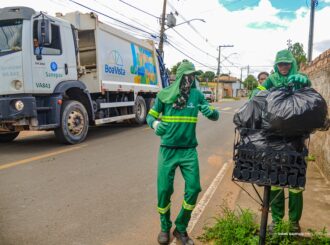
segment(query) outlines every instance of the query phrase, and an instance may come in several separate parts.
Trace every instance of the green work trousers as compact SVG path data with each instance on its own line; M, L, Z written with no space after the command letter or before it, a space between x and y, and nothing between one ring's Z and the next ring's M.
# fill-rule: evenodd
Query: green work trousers
M176 167L180 167L181 172L185 181L185 191L184 198L181 210L176 219L175 223L176 227L179 232L185 232L191 217L191 213L195 206L199 192L201 191L200 182L199 169L198 156L196 148L189 148L185 149L175 148L167 148L161 146L159 151L158 160L158 177L157 181L158 187L158 212L160 213L161 229L162 231L167 232L172 228L172 222L170 217L171 197L174 190L173 185Z
M284 189L279 187L272 187L271 190L270 196L271 208L272 218L273 222L277 223L281 221L283 218L285 214L285 200ZM303 207L303 195L302 190L290 189L289 190L289 220L293 223L298 223L302 215Z

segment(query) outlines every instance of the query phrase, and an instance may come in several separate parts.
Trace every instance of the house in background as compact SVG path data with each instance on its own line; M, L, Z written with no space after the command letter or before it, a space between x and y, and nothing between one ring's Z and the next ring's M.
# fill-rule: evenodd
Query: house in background
M244 93L244 89L242 89L243 86L240 80L240 79L231 76L226 74L222 74L218 79L216 77L214 81L208 82L198 82L197 85L200 90L205 90L207 89L212 91L213 95L215 95L215 98L221 99L222 98L235 97L239 97L246 96L246 93ZM170 77L170 83L172 83L175 79L175 75L171 74ZM217 86L218 88L218 94L217 91ZM217 84L218 82L219 80L219 84Z
M239 79L226 74L222 74L222 75L218 77L217 82L219 83L218 87L218 91L216 91L219 99L221 98L232 97L236 97L238 96L238 92L241 88L241 83Z

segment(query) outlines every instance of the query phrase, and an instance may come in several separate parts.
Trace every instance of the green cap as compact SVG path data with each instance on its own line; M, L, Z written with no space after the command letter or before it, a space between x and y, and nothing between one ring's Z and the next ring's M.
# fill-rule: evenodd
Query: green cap
M200 75L203 73L199 70L196 70L194 64L190 62L186 61L183 61L179 66L177 70L177 75L189 75L193 74L196 75Z
M294 58L292 54L289 50L282 50L278 52L276 56L275 63L275 64L282 63L292 63L294 62Z

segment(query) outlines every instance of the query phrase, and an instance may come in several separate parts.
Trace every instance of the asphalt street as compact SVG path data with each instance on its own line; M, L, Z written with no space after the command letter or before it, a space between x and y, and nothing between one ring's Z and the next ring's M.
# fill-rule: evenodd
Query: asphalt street
M157 212L156 178L157 168L157 156L159 148L159 139L147 125L139 127L122 124L91 128L87 139L82 144L71 146L61 145L57 143L52 132L36 133L24 133L14 142L0 145L0 245L120 245L137 244L142 245L157 244L156 239L159 229L159 216ZM198 148L202 189L199 199L200 201L225 163L231 163L234 135L234 127L232 120L234 113L245 101L240 101L228 101L214 104L220 111L220 120L216 122L210 121L200 115L197 128ZM180 209L183 198L184 183L179 169L176 174L175 189L172 200L173 220ZM200 213L210 213L210 207L221 201L215 196L211 196L209 202ZM193 234L198 235L205 219L196 219L196 229L192 229ZM219 182L219 189L223 182Z

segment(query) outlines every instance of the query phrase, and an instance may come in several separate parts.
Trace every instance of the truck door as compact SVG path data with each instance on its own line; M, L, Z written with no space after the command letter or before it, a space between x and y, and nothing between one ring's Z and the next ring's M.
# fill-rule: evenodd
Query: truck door
M54 90L57 84L63 81L68 80L76 79L76 71L73 75L72 68L72 59L69 59L69 55L73 52L73 59L74 57L74 52L73 41L66 47L66 38L69 34L67 32L71 32L72 37L72 32L69 27L67 27L57 20L52 20L50 25L51 33L51 43L48 45L40 45L38 38L38 20L34 20L33 25L33 53L32 57L33 81L33 89L34 93L52 93ZM68 55L69 47L72 49Z

